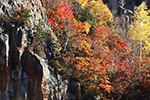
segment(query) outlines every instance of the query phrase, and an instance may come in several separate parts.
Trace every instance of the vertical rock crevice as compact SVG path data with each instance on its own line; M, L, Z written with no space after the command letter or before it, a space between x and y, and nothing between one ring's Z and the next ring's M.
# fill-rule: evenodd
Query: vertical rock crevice
M59 56L59 52L57 52L56 44L57 40L57 38L52 31L49 23L46 16L42 2L42 0L0 0L0 47L1 45L0 52L0 100L69 100L68 91L69 91L68 87L69 81L62 78L62 76L57 73L51 66L47 64L47 61L50 61L54 57ZM46 57L44 58L40 57L29 49L29 46L32 42L33 36L33 32L32 28L39 23L39 20L43 22L44 22L43 29L50 34L50 37L47 42L47 46L45 46L45 52ZM31 16L29 20L30 20L28 24L22 23L20 24L16 22L12 21L10 21L17 7L21 7L29 9L30 11ZM75 94L71 92L70 92L70 94Z

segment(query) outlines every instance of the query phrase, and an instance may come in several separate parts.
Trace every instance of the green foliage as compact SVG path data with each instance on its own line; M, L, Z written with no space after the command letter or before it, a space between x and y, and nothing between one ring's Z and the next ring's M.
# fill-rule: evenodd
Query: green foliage
M32 30L34 31L33 34L34 39L32 45L31 46L33 47L33 51L36 52L41 52L39 51L43 52L44 51L44 47L46 40L48 37L48 35L43 28L44 28L43 25L43 21L42 23L39 19L38 25L34 25L34 26Z
M111 29L112 25L112 22L108 20L106 21L107 27L108 25Z
M0 18L3 26L5 22L5 24L7 24L11 23L15 23L16 26L20 26L24 24L27 24L28 26L32 25L30 23L30 19L31 15L30 14L30 10L26 8L22 8L18 7L17 6L16 11L13 11L15 12L11 15L13 16L4 15Z
M79 13L81 16L80 18L79 16L79 21L83 22L88 21L92 21L93 19L93 17L91 13L90 14L90 10L87 6L86 9L81 10L81 12Z
M38 25L34 25L33 31L35 32L33 32L35 40L38 41L39 41L39 45L42 45L43 46L47 37L47 35L46 35L44 30L43 29L43 22L40 21L40 19Z
M73 7L74 15L77 21L82 22L82 23L86 21L90 21L93 22L93 17L91 13L90 14L90 10L87 6L84 10L81 6L82 5L77 2L78 1L73 1L72 3Z
M31 17L30 12L30 10L26 8L20 8L18 7L14 13L12 19L19 25L26 24L27 23L28 25L29 21L30 17Z

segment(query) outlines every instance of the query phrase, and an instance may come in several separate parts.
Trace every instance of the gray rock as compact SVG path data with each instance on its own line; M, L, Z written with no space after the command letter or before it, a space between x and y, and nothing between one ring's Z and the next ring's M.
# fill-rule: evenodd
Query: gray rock
M75 100L79 100L75 98L79 95L75 95L74 90L77 92L78 85L75 85L75 81L72 86L71 84L68 80L63 79L61 75L56 72L52 67L47 64L48 60L51 60L51 57L55 57L59 56L59 53L56 48L57 38L52 31L50 25L48 21L43 7L42 0L31 0L27 1L21 0L0 0L0 18L4 15L11 17L12 17L14 12L17 7L22 7L30 9L31 13L30 21L29 25L27 24L18 24L15 22L11 21L7 23L4 22L6 21L0 20L0 47L1 45L0 52L0 100L67 100L69 96L67 95L69 95L68 91L70 91L70 95L74 95ZM30 43L31 45L33 33L32 27L35 25L39 24L39 20L43 21L44 22L43 29L46 29L46 33L47 31L51 35L51 39L49 39L48 43L50 43L45 46L45 52L44 58L40 57L32 51L29 48ZM71 88L72 90L69 89Z

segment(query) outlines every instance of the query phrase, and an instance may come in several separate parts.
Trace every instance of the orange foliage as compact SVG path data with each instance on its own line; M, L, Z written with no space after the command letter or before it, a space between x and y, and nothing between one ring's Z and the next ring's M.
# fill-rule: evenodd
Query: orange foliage
M58 1L56 5L56 8L54 9L47 8L46 11L48 15L48 19L50 23L50 24L56 28L62 29L61 28L65 27L65 25L70 25L72 22L73 17L74 19L73 12L71 9L71 7L69 3L61 1Z
M150 61L149 57L147 57L143 56L141 62L142 63L141 68L141 76L142 82L137 83L139 82L136 80L140 80L137 78L139 67L139 56L137 55L134 57L132 52L120 36L111 29L106 26L106 27L102 26L98 26L92 27L94 26L90 25L88 21L83 22L85 23L77 22L73 22L74 19L73 12L69 3L61 1L60 1L55 5L57 5L55 9L53 9L47 8L46 11L48 15L48 19L54 31L61 43L63 45L68 38L69 40L68 47L66 51L67 52L61 54L62 59L59 59L61 65L64 65L70 72L69 74L72 79L76 79L81 82L81 84L85 86L87 88L92 90L94 87L95 91L95 95L100 95L101 93L106 91L109 95L113 92L116 96L118 100L119 97L120 99L123 94L131 93L132 91L133 84L140 84L144 86L142 87L150 87L149 81L150 77L149 70L150 70L149 65ZM92 4L96 5L96 1L92 0ZM101 21L96 24L98 25L102 25L98 23L105 23Z
M115 62L120 60L125 54L126 53L123 53L120 55L119 51L127 51L127 49L126 45L119 35L117 34L112 34L113 32L112 30L106 27L99 27L101 26L96 27L92 33L86 34L82 31L83 29L83 25L82 23L78 23L77 25L72 28L75 29L75 34L72 35L76 37L71 38L77 42L73 44L73 47L77 48L77 58L76 56L74 60L77 64L77 68L76 73L78 73L77 75L81 80L85 80L84 84L86 84L87 81L94 81L95 84L90 83L92 84L88 85L92 87L96 87L99 89L105 89L102 91L106 91L109 93L113 88L111 84L107 75L110 68L114 67L125 68L129 68L124 66L127 66L122 64L125 63L125 64L128 62L117 62L119 63ZM113 50L111 47L113 44ZM116 39L114 38L115 36L116 38ZM120 57L117 56L119 55Z

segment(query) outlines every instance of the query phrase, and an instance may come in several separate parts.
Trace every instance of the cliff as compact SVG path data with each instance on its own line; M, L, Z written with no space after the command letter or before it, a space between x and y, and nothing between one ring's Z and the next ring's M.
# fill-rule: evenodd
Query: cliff
M48 64L49 60L59 55L56 46L57 39L55 35L54 35L52 31L49 23L46 16L42 2L42 0L0 0L0 47L1 45L0 52L0 100L65 100L70 99L75 100L79 100L78 84L73 81L64 79L49 65ZM41 27L45 30L50 34L50 36L49 40L47 40L49 44L45 49L45 53L43 53L41 57L34 53L30 47L33 42L33 32L32 28L39 24L39 20L44 23ZM29 10L30 12L30 16L22 15L21 15L20 11L27 11ZM24 10L19 10L22 9Z
M133 11L134 7L134 6L138 6L144 1L145 1L149 9L150 7L150 0L103 0L104 3L107 4L114 16L116 16L120 15L124 13L124 10Z

